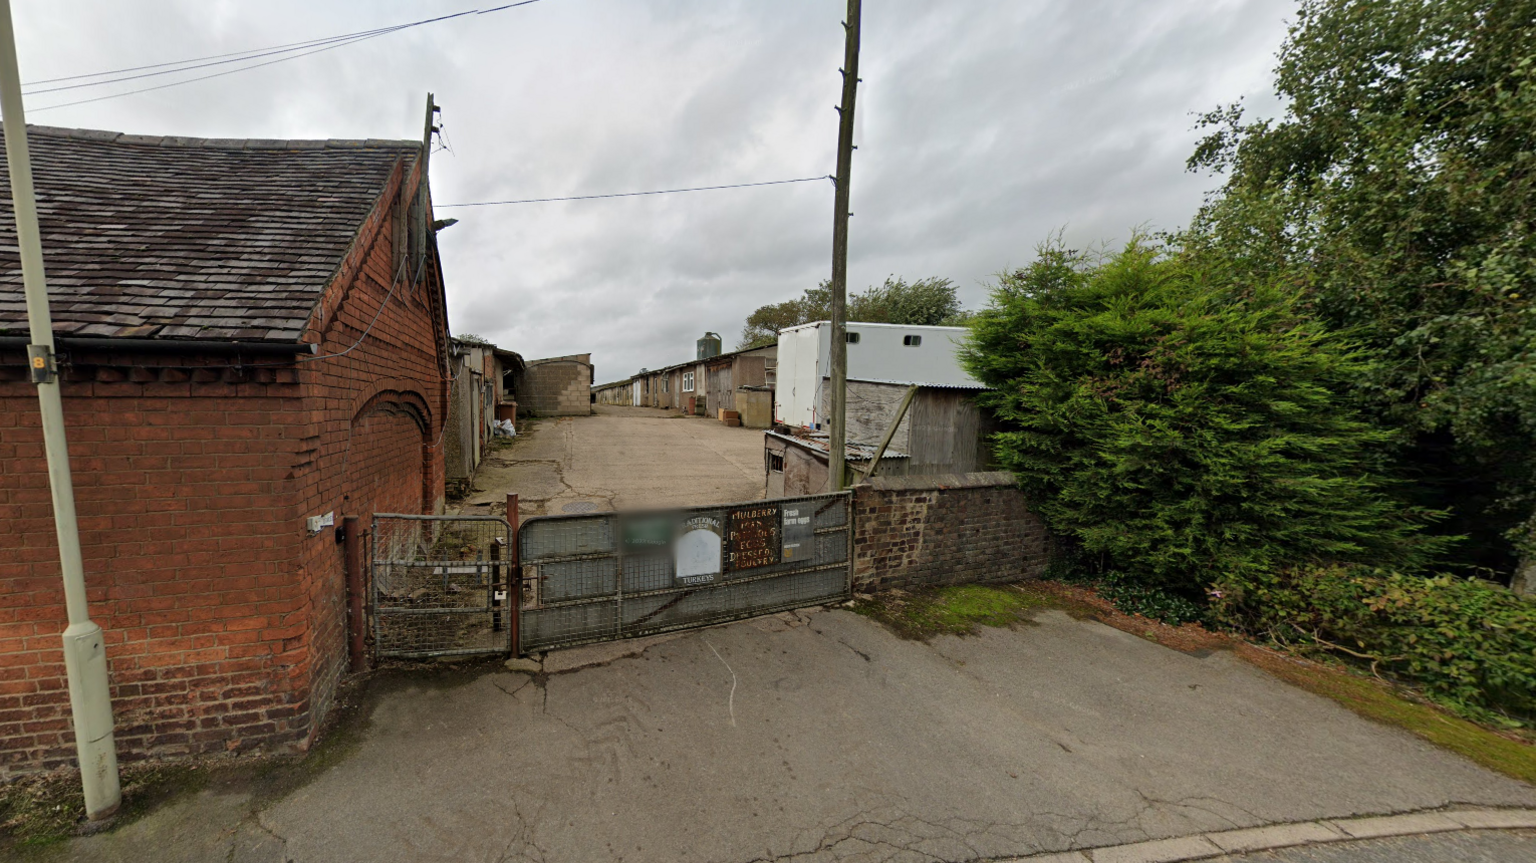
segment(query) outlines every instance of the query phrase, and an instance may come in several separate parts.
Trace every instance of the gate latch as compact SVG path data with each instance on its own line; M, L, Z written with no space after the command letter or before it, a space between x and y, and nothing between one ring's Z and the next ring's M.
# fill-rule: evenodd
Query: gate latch
M35 384L51 383L56 377L57 373L54 355L51 349L47 345L28 344L28 363L31 382Z

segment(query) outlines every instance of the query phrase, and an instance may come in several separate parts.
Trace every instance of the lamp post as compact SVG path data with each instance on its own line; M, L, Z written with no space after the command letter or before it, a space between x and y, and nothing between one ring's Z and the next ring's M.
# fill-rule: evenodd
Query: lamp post
M12 19L9 0L0 0L0 105L31 339L27 350L32 382L37 386L65 596L68 624L62 636L76 743L87 817L95 821L116 813L121 797L115 747L103 630L90 619L76 516L59 380L54 359L54 346Z

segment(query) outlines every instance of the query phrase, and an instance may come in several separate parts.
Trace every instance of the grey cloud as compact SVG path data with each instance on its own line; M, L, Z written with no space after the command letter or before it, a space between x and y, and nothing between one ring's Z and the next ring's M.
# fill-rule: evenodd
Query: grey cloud
M33 115L34 122L167 134L269 137L420 137L424 92L436 92L453 150L433 156L434 196L439 203L637 190L826 174L834 167L843 2L712 2L708 0L546 0L530 7L403 32L272 67L154 93ZM1186 221L1214 179L1185 174L1193 114L1246 94L1261 110L1274 105L1267 76L1292 0L1174 0L1035 2L872 0L866 4L850 280L855 288L895 275L951 277L969 306L981 304L989 275L1027 261L1036 242L1063 225L1073 243L1123 237L1138 223L1172 228ZM444 210L462 222L441 235L454 330L481 334L532 357L591 350L602 379L682 360L704 329L721 332L731 344L752 307L790 297L827 276L830 266L831 186L811 184L635 199ZM262 2L55 0L16 5L24 77L32 79L294 41L458 11L471 2Z

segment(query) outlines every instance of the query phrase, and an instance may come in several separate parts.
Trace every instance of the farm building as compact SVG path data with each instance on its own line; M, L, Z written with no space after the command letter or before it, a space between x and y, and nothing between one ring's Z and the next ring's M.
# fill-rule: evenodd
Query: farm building
M696 359L655 370L643 370L630 378L592 388L596 403L650 407L681 411L686 414L721 418L721 410L738 414L741 425L751 428L769 428L772 423L772 397L777 371L777 345L770 345L724 353L713 353L705 346L708 341L718 348L718 340L701 339Z
M590 355L585 353L549 358L529 360L523 369L513 376L512 390L519 409L525 416L565 416L590 415L593 400L591 394L595 377Z
M846 325L847 353L847 377L853 379L938 386L979 387L979 383L961 367L958 356L961 341L968 331L962 327L916 326L852 322ZM788 426L815 429L825 428L826 383L830 380L830 323L818 322L785 329L779 334L777 387L775 394L775 420Z
M962 474L987 470L990 459L986 441L994 426L989 414L977 406L974 399L981 386L937 386L861 380L847 381L847 465L856 476L863 473L895 418L901 417L875 471L881 475ZM799 428L791 433L769 432L765 437L765 467L767 495L773 497L817 493L826 490L828 475L828 434ZM830 414L830 391L824 392L823 416ZM901 408L910 390L912 394L904 413Z
M487 342L454 338L451 344L451 381L448 420L449 430L445 437L445 480L450 489L463 490L468 486L492 436L497 420L515 421L518 406L511 388L514 378L524 370L523 360L517 353L501 349Z
M105 630L118 747L121 757L305 748L321 726L347 664L348 619L340 527L346 514L439 512L444 502L444 433L452 362L423 145L418 141L250 141L160 137L33 127L30 136L91 612ZM37 398L25 367L26 324L9 189L0 194L0 516L0 738L0 777L69 763L75 757L60 637L66 621Z

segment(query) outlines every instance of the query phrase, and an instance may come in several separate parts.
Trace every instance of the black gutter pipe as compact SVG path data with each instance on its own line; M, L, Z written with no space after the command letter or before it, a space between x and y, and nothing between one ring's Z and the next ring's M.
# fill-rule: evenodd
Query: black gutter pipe
M249 342L221 340L81 337L61 336L55 339L58 349L116 351L139 353L172 353L258 356L312 354L318 353L318 344L297 342ZM28 337L0 336L0 349L25 349L30 342Z

